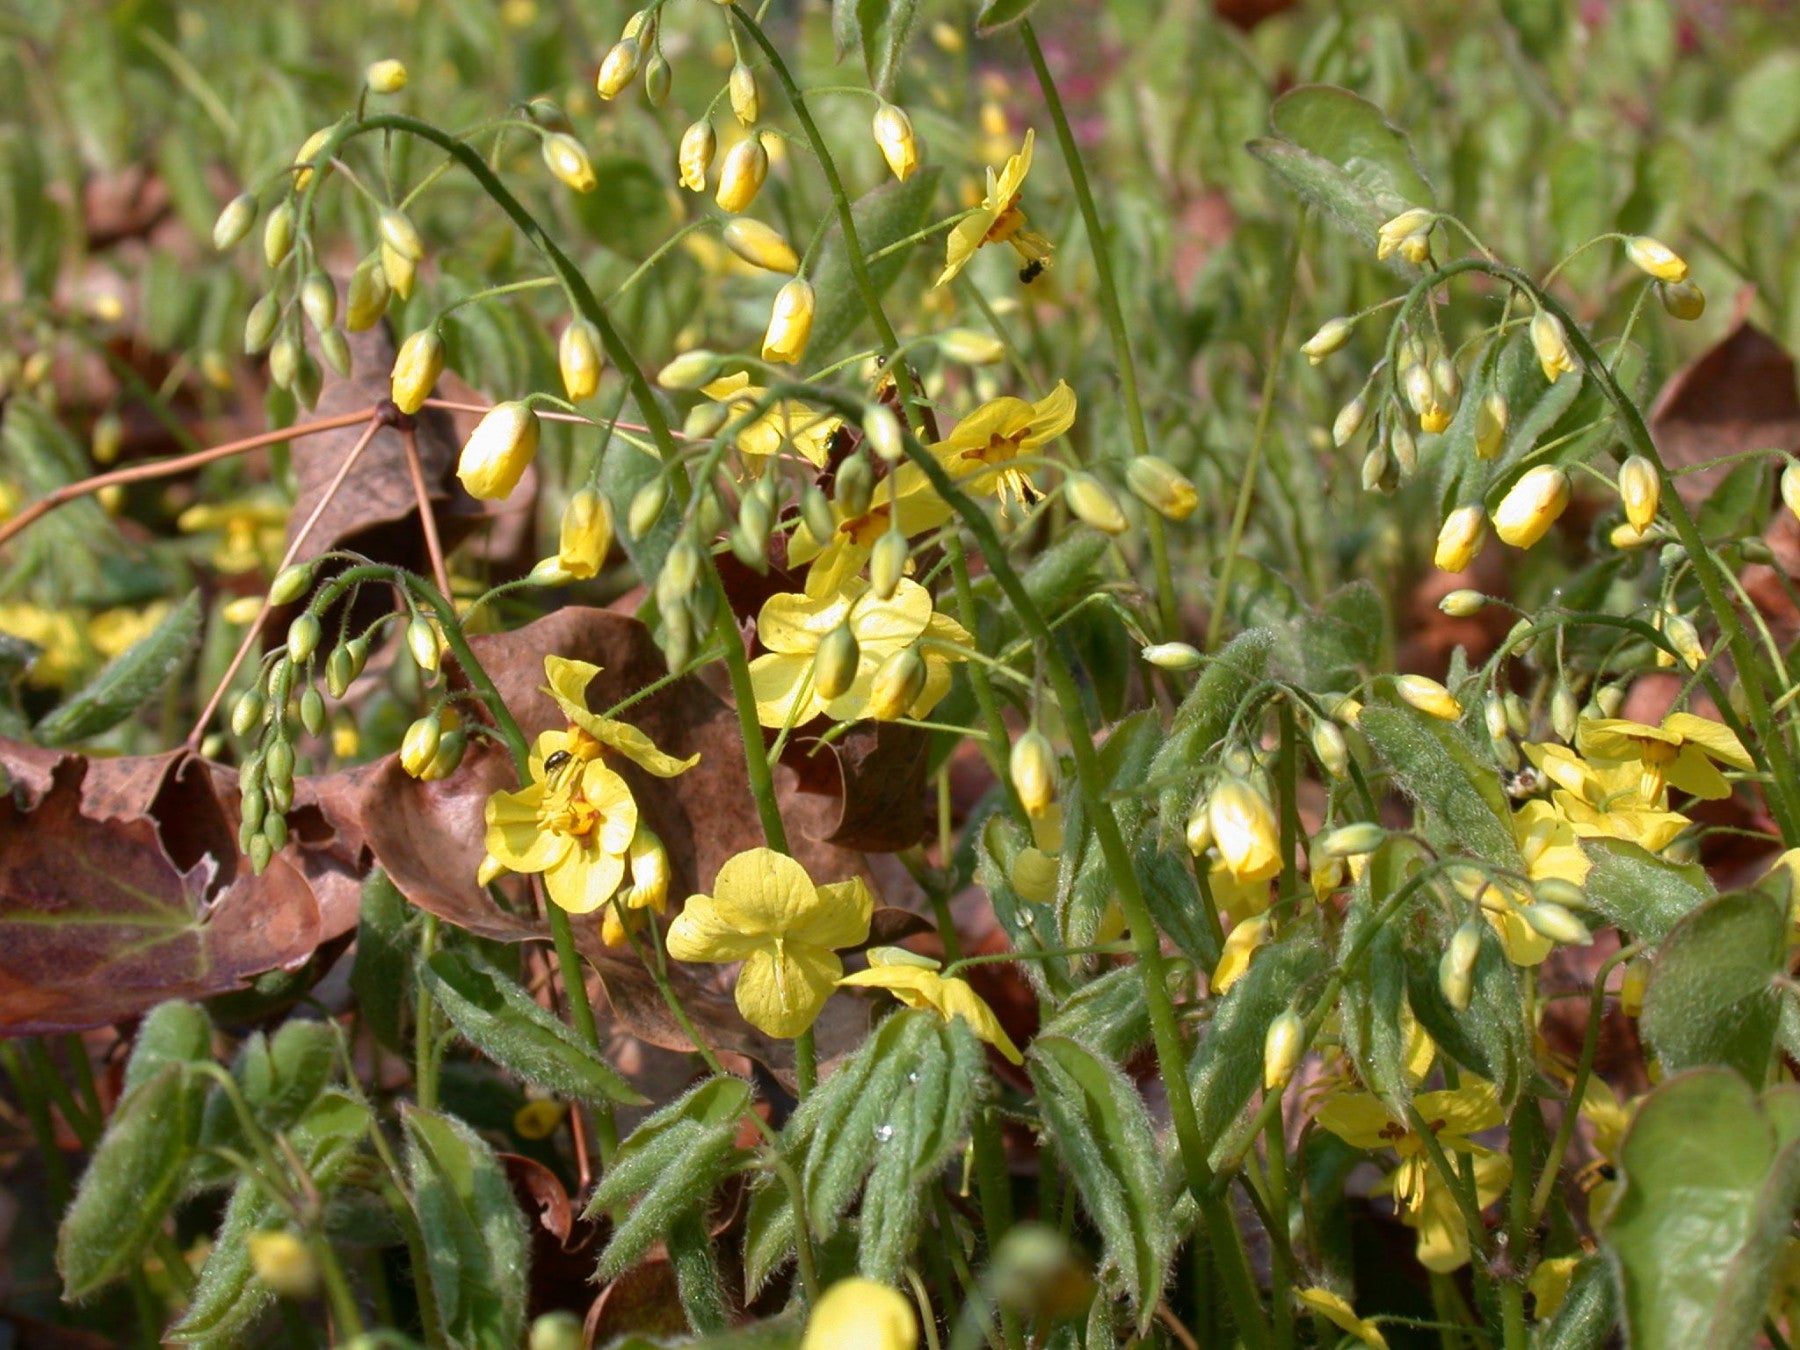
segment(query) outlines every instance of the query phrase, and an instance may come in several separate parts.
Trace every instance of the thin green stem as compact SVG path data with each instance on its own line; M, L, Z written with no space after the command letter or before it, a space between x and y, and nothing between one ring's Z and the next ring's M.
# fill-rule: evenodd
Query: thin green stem
M439 1052L433 986L428 979L415 980L415 1094L420 1108L434 1111L437 1107ZM420 959L427 962L438 947L440 927L436 914L424 913L420 936Z

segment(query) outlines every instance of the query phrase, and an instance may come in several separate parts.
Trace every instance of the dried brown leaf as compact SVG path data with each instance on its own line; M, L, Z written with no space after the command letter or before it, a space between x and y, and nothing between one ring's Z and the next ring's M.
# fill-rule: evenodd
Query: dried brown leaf
M1657 448L1670 468L1677 470L1711 459L1749 450L1800 450L1800 395L1796 391L1796 368L1792 357L1775 339L1745 320L1671 379L1657 399L1649 423ZM1731 468L1729 464L1683 475L1675 481L1683 498L1691 507L1703 503Z

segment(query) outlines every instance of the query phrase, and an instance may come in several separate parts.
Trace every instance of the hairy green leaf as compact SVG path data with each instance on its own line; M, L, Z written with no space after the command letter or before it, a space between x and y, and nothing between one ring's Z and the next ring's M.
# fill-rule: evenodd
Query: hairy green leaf
M1779 1014L1779 997L1772 983L1786 967L1787 907L1760 892L1738 892L1710 900L1674 926L1656 954L1642 1016L1642 1029L1668 1071L1722 1063L1738 1070L1752 1086L1761 1086L1767 1073Z
M101 733L128 717L153 696L180 670L197 646L201 619L198 590L192 592L151 632L107 664L83 689L37 723L34 736L47 745L66 745Z

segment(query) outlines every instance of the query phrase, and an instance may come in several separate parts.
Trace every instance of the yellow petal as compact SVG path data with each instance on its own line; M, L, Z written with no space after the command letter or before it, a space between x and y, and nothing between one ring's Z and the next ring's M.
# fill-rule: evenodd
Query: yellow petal
M720 869L714 882L714 898L721 914L743 934L779 938L811 922L825 905L804 867L792 858L761 846L734 855Z
M759 724L768 727L797 725L808 720L820 710L812 685L813 656L766 653L750 663L749 670Z
M773 946L762 946L747 959L738 979L735 996L738 1009L748 1023L771 1036L790 1039L810 1028L842 974L842 963L834 953L801 944L786 943L778 952Z
M790 930L790 935L811 945L832 949L854 946L867 940L873 908L873 897L867 885L858 877L846 881L821 885L816 888L819 903Z
M690 896L682 911L669 926L665 939L667 954L677 960L688 962L727 963L745 959L766 940L764 934L748 935L740 932L711 896L700 895Z
M1386 1350L1387 1342L1378 1328L1371 1323L1357 1317L1351 1305L1339 1295L1321 1287L1296 1290L1295 1297L1309 1309L1325 1317L1342 1330L1378 1350Z
M1744 771L1753 769L1753 761L1735 734L1725 724L1691 714L1677 712L1664 719L1664 729L1680 737L1683 741L1697 746L1714 759Z
M834 1282L812 1310L799 1350L917 1350L917 1327L911 1306L896 1289L859 1277L851 1277Z
M570 913L585 914L597 910L611 898L624 878L625 866L623 857L594 847L569 849L561 860L546 870L544 875L545 887L551 901Z

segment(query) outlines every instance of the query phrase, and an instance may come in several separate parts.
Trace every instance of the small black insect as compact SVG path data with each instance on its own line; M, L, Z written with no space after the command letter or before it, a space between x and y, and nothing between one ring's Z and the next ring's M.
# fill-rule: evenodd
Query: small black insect
M547 757L544 764L545 776L555 773L571 761L572 756L568 750L557 750Z
M1030 284L1043 274L1047 267L1046 261L1042 259L1033 259L1024 267L1019 270L1018 275L1019 281L1023 284Z

